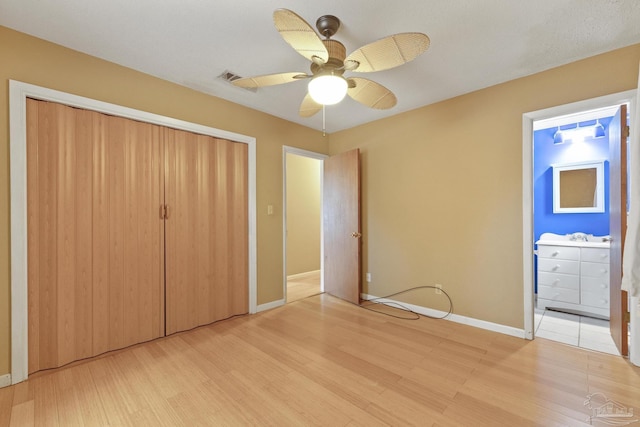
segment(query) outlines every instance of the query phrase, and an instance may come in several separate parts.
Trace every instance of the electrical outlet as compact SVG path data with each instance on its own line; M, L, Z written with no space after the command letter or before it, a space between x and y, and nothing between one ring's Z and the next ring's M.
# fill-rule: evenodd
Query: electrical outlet
M442 294L441 288L442 290L442 285L440 284L435 284L435 294Z
M369 284L371 281L371 273L367 272L366 275L366 280Z

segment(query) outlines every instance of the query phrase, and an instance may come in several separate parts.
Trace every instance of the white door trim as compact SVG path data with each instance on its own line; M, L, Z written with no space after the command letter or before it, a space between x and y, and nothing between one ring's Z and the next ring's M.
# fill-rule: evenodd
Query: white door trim
M257 254L256 211L256 138L117 105L70 94L21 82L10 80L10 148L11 254L11 376L13 384L26 380L28 376L28 336L27 249L27 202L26 99L30 98L55 102L71 106L206 135L248 144L248 179L249 279L249 313L255 313L257 305Z
M287 239L287 219L286 215L287 197L286 187L287 187L287 172L286 158L287 154L292 154L304 157L315 159L322 161L330 156L328 155L289 146L283 146L283 234L283 295L282 304L286 303L287 297L287 266L286 262L287 258L287 247L286 243ZM323 221L321 220L320 228L321 238L321 246L320 250L321 258L321 264L320 268L321 274L321 281L320 288L322 293L324 290L324 244ZM322 201L323 181L323 168L320 169L320 193ZM320 218L323 218L323 206L321 201L321 211Z
M524 297L524 323L525 339L534 339L534 280L533 267L534 263L533 252L533 127L534 121L542 120L589 110L624 104L630 104L631 111L635 111L636 89L627 91L540 110L524 113L522 121L523 141L522 162L523 178L523 186L522 190L523 196L523 275Z

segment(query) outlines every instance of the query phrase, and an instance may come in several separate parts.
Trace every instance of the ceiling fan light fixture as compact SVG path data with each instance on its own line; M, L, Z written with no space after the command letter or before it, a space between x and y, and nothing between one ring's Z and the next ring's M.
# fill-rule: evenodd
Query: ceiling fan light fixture
M309 82L308 87L309 94L316 103L323 105L333 105L339 103L346 95L348 87L348 83L343 77L330 74L316 76Z

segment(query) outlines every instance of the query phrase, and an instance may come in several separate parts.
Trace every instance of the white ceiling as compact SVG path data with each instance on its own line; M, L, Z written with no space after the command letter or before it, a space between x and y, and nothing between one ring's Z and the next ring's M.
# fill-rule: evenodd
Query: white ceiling
M601 53L640 42L640 2L635 0L335 0L304 2L293 0L207 0L0 0L0 24L128 67L316 129L322 129L322 113L310 118L299 118L298 109L306 90L306 81L259 89L256 93L235 87L216 77L227 70L244 77L290 71L308 72L310 63L282 39L273 24L272 13L277 7L294 10L314 27L318 16L331 13L341 19L343 25L334 37L345 45L348 53L368 43L398 32L423 32L431 38L431 48L414 61L395 69L363 75L384 85L396 94L399 103L392 109L384 111L370 109L348 98L326 110L327 132L335 132Z

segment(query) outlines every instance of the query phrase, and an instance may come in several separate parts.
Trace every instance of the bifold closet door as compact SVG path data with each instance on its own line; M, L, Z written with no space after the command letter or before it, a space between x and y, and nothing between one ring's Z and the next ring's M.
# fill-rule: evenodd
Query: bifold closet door
M166 237L166 334L187 330L235 315L248 313L248 214L247 145L179 130L165 129L166 167L165 199L167 206Z
M163 224L159 214L163 186L161 132L159 127L49 102L27 100L28 304L29 372L60 366L70 362L158 337L164 334L163 291Z

